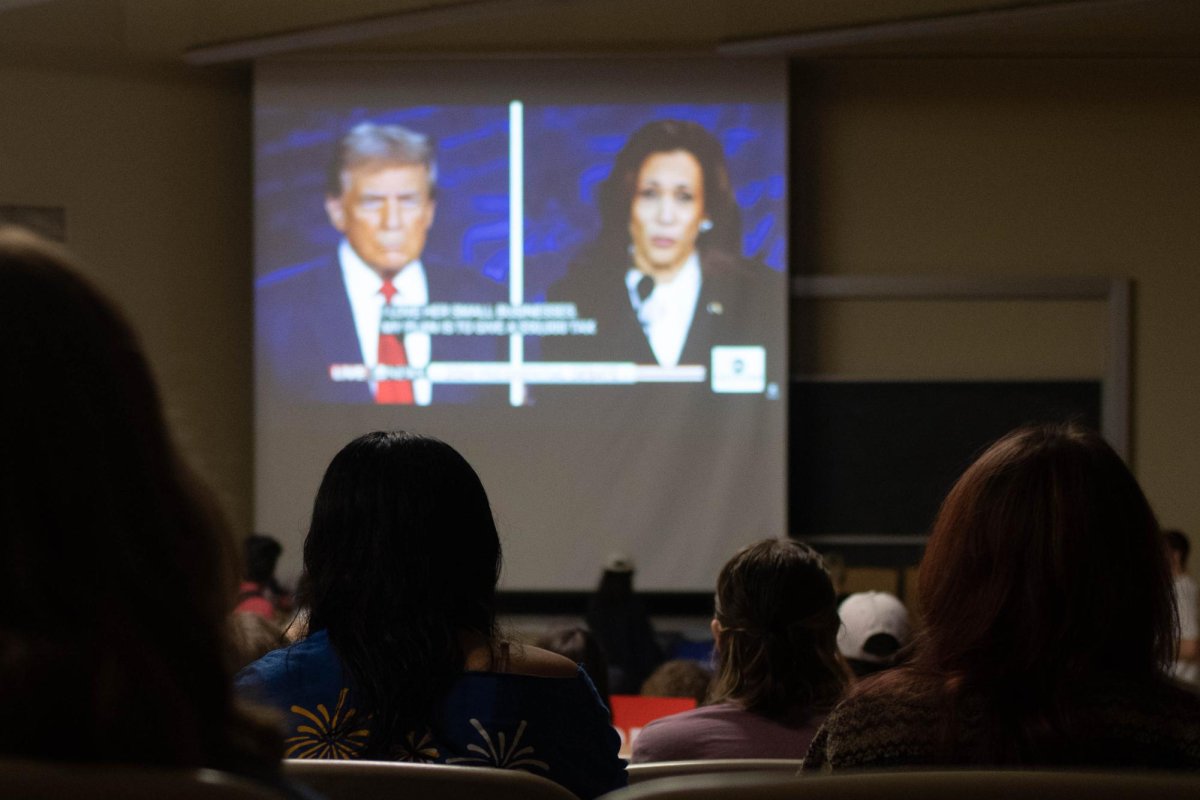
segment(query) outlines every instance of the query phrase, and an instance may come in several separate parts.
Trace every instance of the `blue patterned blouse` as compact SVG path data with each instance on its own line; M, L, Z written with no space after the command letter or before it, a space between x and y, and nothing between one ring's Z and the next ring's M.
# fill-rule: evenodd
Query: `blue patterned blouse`
M402 735L394 760L521 769L554 780L581 798L593 798L627 784L624 762L618 756L619 738L589 677L580 667L573 678L554 678L490 672L465 672L457 678L427 726ZM248 699L281 710L286 716L287 758L356 759L370 736L370 719L359 712L348 675L323 629L287 649L276 651L245 668L236 677L237 691Z

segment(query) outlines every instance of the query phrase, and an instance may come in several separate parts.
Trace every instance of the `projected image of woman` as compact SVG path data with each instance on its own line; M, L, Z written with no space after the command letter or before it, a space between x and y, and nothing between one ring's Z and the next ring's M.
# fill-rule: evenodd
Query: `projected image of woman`
M580 317L597 320L597 335L547 338L543 343L543 359L550 361L629 361L666 366L709 363L712 345L767 345L772 325L784 322L769 313L772 293L782 290L782 283L770 269L741 257L741 220L721 143L700 124L679 120L659 120L646 125L632 135L617 156L611 173L598 190L601 233L572 265L566 278L550 289L549 300L576 303Z

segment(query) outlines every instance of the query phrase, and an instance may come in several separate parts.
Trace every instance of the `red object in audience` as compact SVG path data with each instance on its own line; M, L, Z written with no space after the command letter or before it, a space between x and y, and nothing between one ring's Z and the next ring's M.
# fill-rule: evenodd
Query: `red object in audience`
M272 621L275 615L275 610L271 602L264 596L263 589L256 583L248 581L242 581L240 588L240 594L234 612L248 612L257 614Z
M412 382L407 380L380 381L377 388L376 399L377 404L413 404L414 400ZM382 365L397 366L404 366L408 364L406 352L400 336L380 333L378 345L378 363ZM390 278L383 283L380 293L384 295L386 305L390 303L397 291Z
M610 699L613 725L620 735L622 743L621 754L626 757L631 749L633 741L648 722L696 708L698 702L693 698L670 698L648 697L633 695L612 695Z

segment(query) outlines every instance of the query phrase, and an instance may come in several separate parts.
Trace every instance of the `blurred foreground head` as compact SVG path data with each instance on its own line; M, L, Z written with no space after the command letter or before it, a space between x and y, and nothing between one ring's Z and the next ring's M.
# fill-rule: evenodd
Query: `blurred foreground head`
M0 583L0 705L16 723L0 729L0 752L55 759L236 767L258 729L260 746L269 747L272 737L234 712L225 661L224 620L233 600L236 556L213 502L177 456L166 429L155 384L136 337L117 309L85 279L64 251L27 233L0 229L0 371L6 386L0 399Z

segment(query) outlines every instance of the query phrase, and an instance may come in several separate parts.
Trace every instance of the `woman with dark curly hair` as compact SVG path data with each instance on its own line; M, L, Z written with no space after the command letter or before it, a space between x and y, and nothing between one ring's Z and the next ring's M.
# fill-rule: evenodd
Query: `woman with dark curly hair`
M576 303L580 317L597 320L596 336L548 337L542 341L544 361L627 361L651 365L708 364L713 345L764 345L773 339L770 324L779 322L763 312L782 289L782 281L768 268L741 258L742 224L722 146L703 126L687 120L658 120L637 130L618 154L612 172L599 188L600 234L571 266L567 277L550 289L549 300Z

